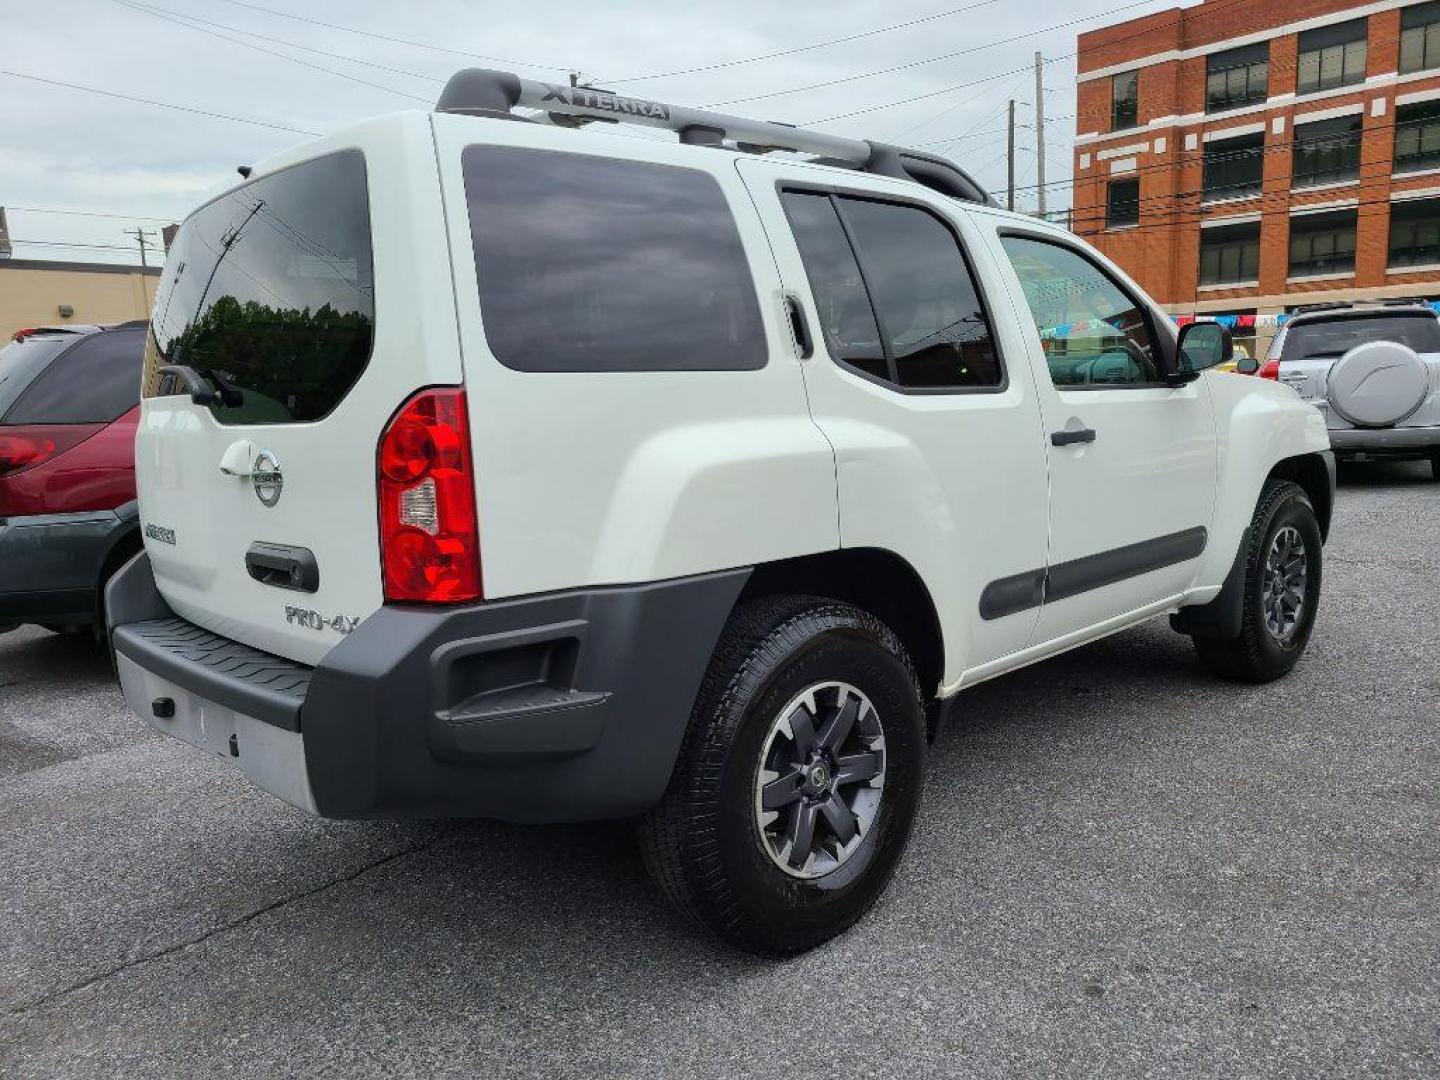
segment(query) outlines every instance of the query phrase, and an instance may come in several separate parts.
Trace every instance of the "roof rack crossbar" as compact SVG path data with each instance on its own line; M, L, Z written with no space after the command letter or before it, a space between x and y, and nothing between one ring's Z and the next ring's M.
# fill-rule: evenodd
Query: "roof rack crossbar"
M910 150L769 121L760 121L620 94L605 89L560 85L521 78L511 73L485 69L466 69L455 74L447 83L436 106L437 111L516 119L509 110L518 107L540 110L566 126L592 121L624 122L675 131L682 142L697 145L724 146L727 140L751 153L781 150L814 155L870 172L911 179L961 199L994 204L983 188L947 159Z

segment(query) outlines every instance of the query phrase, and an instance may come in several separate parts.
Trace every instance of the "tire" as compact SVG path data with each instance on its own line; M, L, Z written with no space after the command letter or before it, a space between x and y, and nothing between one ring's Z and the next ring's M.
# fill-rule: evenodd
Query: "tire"
M1288 674L1305 652L1318 608L1322 576L1322 536L1314 508L1304 490L1293 482L1271 479L1264 487L1248 532L1249 542L1246 554L1241 631L1235 638L1193 637L1201 662L1214 674L1227 679L1252 683L1267 683ZM1277 565L1288 587L1271 591ZM1267 604L1268 594L1288 597L1278 608ZM1299 544L1299 582L1295 576L1296 539ZM1300 600L1298 610L1290 610L1294 599Z
M916 672L896 635L873 615L842 603L815 597L767 597L744 603L732 614L701 685L672 779L661 802L639 822L640 847L653 877L680 913L738 947L757 952L791 955L811 948L846 930L870 908L888 883L908 839L922 790L926 722ZM814 843L807 858L785 841L805 836L804 820L812 823ZM847 708L850 721L831 724ZM787 731L781 716L794 719Z
M1429 455L1429 460L1432 476L1432 480L1440 481L1440 450L1432 450Z

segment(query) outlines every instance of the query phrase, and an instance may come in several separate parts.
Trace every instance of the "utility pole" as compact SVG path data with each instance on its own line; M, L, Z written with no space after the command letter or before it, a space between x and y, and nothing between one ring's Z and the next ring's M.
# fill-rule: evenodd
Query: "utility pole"
M142 269L148 269L147 250L148 236L147 231L139 227L132 230L124 230L126 234L135 236L139 245Z
M1015 101L1012 97L1008 104L1007 149L1007 209L1012 212L1015 208Z
M145 271L148 269L147 248L149 237L146 230L137 226L134 230L124 230L126 234L135 236L139 245L142 271L140 279L140 286L144 303L145 313L148 318L152 298L150 292Z
M1045 133L1043 71L1043 55L1038 51L1034 55L1035 75L1035 103L1034 107L1036 123L1036 146L1038 209L1039 216L1044 219L1046 208L1045 163Z

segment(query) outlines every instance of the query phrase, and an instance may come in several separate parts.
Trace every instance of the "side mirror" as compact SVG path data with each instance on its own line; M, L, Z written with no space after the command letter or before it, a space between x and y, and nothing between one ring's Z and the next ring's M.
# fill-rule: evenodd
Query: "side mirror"
M1192 322L1180 330L1177 350L1179 371L1197 373L1231 361L1233 355L1233 345L1230 330L1216 322Z
M1243 356L1237 361L1236 370L1240 374L1253 375L1261 368L1261 363L1258 358L1249 356Z

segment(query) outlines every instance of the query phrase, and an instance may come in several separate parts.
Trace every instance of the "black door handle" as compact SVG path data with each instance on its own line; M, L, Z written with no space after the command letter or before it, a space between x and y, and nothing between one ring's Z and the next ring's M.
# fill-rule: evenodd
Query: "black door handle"
M1051 441L1053 446L1062 446L1085 443L1093 443L1098 436L1094 429L1081 429L1056 431L1051 433Z

